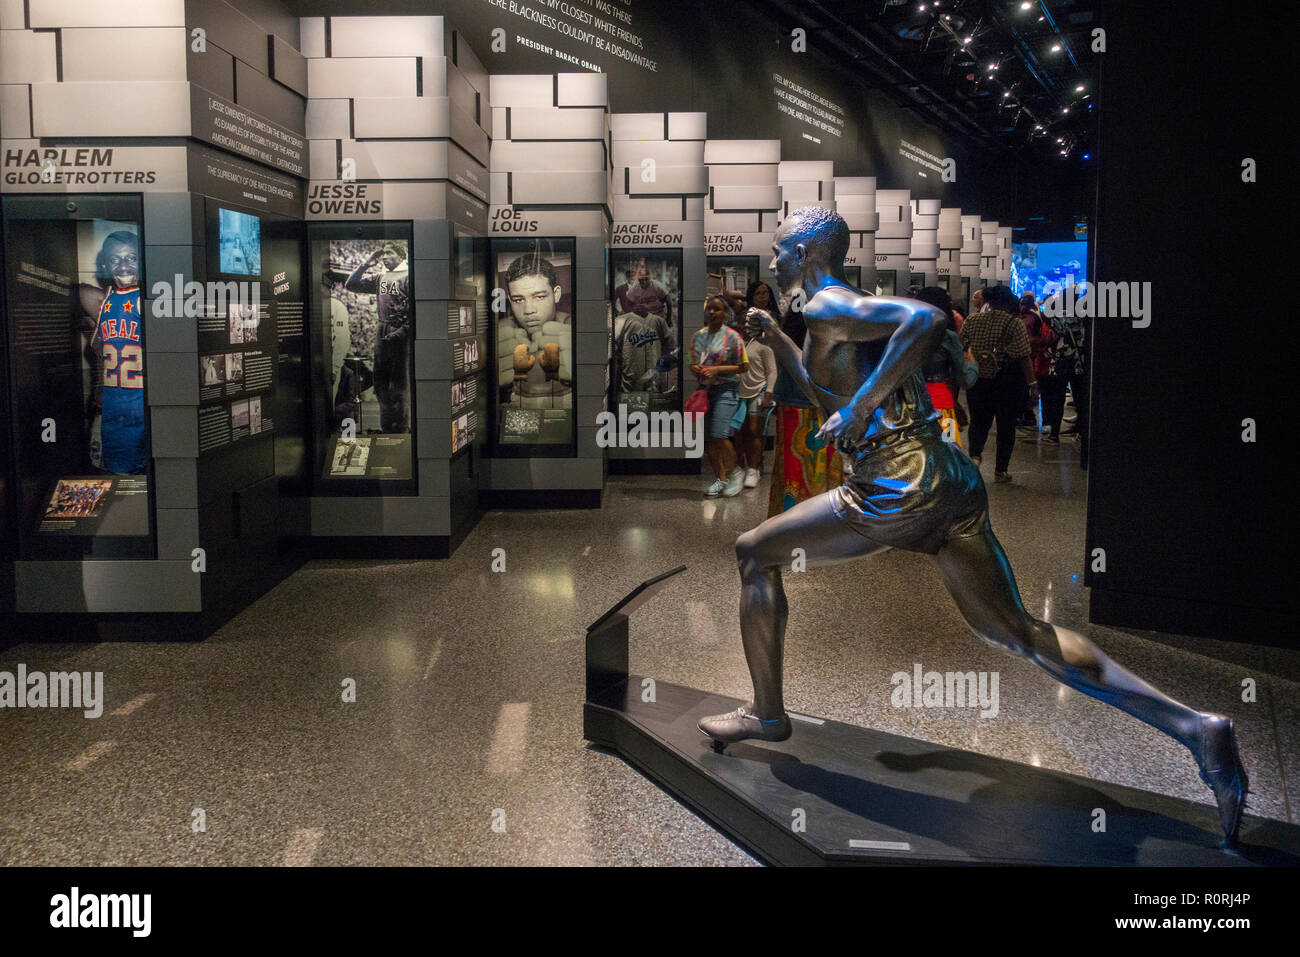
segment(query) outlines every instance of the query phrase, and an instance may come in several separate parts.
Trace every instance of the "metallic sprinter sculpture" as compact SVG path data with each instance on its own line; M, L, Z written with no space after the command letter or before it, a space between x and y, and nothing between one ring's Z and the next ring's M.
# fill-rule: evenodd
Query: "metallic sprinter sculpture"
M774 351L785 370L827 418L818 435L836 445L853 464L844 486L803 502L740 536L735 544L742 582L740 609L742 640L754 688L754 701L732 712L700 719L699 726L719 750L744 739L786 740L793 730L783 702L782 663L788 608L780 571L796 548L805 551L807 566L835 564L895 547L935 555L943 582L972 630L986 641L1031 660L1067 686L1111 704L1173 737L1190 750L1215 798L1227 844L1235 842L1248 785L1230 717L1195 710L1171 698L1111 660L1088 639L1068 629L1033 618L1023 606L1008 559L989 525L986 493L978 468L961 450L946 442L918 370L938 345L948 322L944 313L920 301L868 295L849 285L843 271L850 236L844 219L826 208L808 207L793 211L775 232L771 268L784 292L803 298L807 336L802 352L767 311L750 308L747 323Z

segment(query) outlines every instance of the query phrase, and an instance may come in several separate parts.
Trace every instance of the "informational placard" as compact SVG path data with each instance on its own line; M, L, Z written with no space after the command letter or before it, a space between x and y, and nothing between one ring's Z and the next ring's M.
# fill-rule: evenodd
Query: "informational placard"
M306 141L301 135L203 88L191 84L191 136L230 152L234 152L264 165L301 177L306 176Z
M89 475L63 478L56 481L43 510L37 529L37 535L86 537L107 536L142 536L148 534L148 480L143 476L118 476Z

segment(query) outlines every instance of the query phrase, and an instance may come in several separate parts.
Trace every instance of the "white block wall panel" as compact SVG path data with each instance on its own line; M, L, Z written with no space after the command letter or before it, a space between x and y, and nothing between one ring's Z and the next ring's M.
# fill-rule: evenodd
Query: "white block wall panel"
M704 222L705 230L710 233L746 233L753 232L759 223L759 216L752 212L740 213L731 213L717 212L706 210L704 216Z
M920 261L925 260L937 260L939 253L939 247L937 242L933 241L922 240L918 241L914 236L911 242L910 250L909 254L912 259Z
M780 183L825 180L833 180L833 161L781 161L779 165L779 179Z
M875 235L876 250L877 254L900 256L910 259L911 243L910 237L883 237L878 231Z
M933 214L918 212L914 202L912 212L913 230L936 231L938 227L938 216L937 212Z
M706 140L705 162L710 164L733 163L749 164L757 163L780 164L780 140Z
M759 227L760 233L769 235L776 230L779 225L779 214L775 211L761 211L760 216L760 223Z
M875 204L873 195L854 194L843 195L838 192L839 186L837 182L835 195L836 209L841 215L848 213L869 213L874 216L876 212Z
M704 197L685 197L685 206L686 210L684 219L688 221L702 221L704 218L706 201Z
M449 76L454 74L463 80L463 76L446 56L421 58L420 88L422 97L438 97L449 96ZM466 108L472 113L474 100L470 96L470 102Z
M876 191L876 209L879 216L877 231L878 239L910 239L912 231L910 199L910 191L890 189Z
M32 88L33 134L37 137L74 136L78 137L169 136L188 136L190 131L190 85L185 82L167 82L73 83L35 83Z
M850 232L866 232L875 233L879 226L880 219L878 213L873 210L860 212L840 208L837 199L837 210L845 220Z
M876 192L876 177L834 177L837 198L851 195L856 196L874 196ZM874 198L872 207L874 210Z
M823 184L819 182L797 182L781 181L781 185L783 201L790 209L805 205L815 205L820 204L829 205L833 204L833 193L828 189L824 189ZM831 195L822 195L829 192Z
M782 206L783 198L781 187L777 186L721 186L712 189L712 208L719 211L760 210L776 210Z
M489 204L494 205L507 205L509 201L509 172L489 172Z
M978 214L963 214L961 218L962 240L961 248L963 252L979 252L981 245L980 218Z
M512 198L515 205L542 204L608 204L608 178L604 172L575 171L569 172L543 172L519 171L512 174Z
M0 85L0 133L7 139L26 139L31 137L30 91L28 85Z
M414 97L417 93L417 60L412 57L340 58L308 59L308 87L311 98L392 97Z
M309 140L320 139L346 139L352 137L350 108L352 102L347 99L313 99L307 100L306 111L306 136Z
M615 168L624 167L639 169L647 158L653 159L657 166L704 166L704 145L702 141L628 140L618 140L613 143L612 164Z
M333 180L338 178L340 174L338 158L338 141L331 140L308 140L308 177L312 180Z
M449 152L452 148L447 140L370 140L366 141L344 140L341 145L342 159L356 159L356 177L361 180L378 179L386 180L441 179L449 178Z
M622 140L663 140L665 132L664 113L614 113L610 115L612 139L616 142Z
M490 77L490 100L494 109L510 107L554 107L554 78L549 74L541 75L494 75ZM493 135L500 136L504 134L498 129Z
M511 107L509 118L510 139L515 140L605 140L605 113L603 109L587 108Z
M562 107L602 107L608 104L606 75L602 73L559 73L556 79L556 105Z
M490 81L487 70L467 40L463 32L459 32L456 47L456 65L466 79L481 96L483 100L490 100ZM444 24L444 31L449 30L449 25Z
M58 80L58 65L55 34L22 30L0 30L0 84L53 83Z
M64 27L173 27L185 25L185 0L133 0L129 3L109 3L102 0L29 0L30 26L34 29Z
M630 197L615 191L611 196L610 208L614 219L621 222L645 222L666 221L681 218L683 202L679 197L666 198L654 197Z
M639 167L631 169L625 178L622 168L615 171L615 191L623 191L625 181L628 195L702 195L708 192L707 171L704 166L666 166L660 165L655 167L655 175L652 182L642 182L642 172Z
M383 219L437 220L446 218L446 187L422 183L387 182L383 186Z
M707 136L707 113L703 112L669 113L669 138L673 140L705 140Z
M450 136L450 98L442 96L385 98L358 97L353 99L353 126L356 139L421 139L444 138Z
M605 149L599 141L588 141L554 142L543 144L496 139L491 144L489 168L494 171L540 171L544 170L567 171L596 171L605 169Z
M301 52L306 58L322 58L326 56L325 32L325 17L304 17L299 19Z
M26 29L25 14L25 0L0 0L0 29Z
M778 186L777 178L778 168L776 164L725 164L707 166L710 186Z
M960 208L944 207L940 211L937 233L937 237L941 248L957 250L962 246L961 217Z
M1009 251L1012 243L1012 227L1007 226L1005 227L999 226L997 234L999 248L1004 251Z
M63 81L187 81L187 34L184 28L74 28L62 30ZM113 56L108 54L116 50L130 51L129 56Z
M332 17L330 21L331 58L436 57L445 55L443 18L438 16L376 16L372 17ZM313 96L316 91L309 89Z

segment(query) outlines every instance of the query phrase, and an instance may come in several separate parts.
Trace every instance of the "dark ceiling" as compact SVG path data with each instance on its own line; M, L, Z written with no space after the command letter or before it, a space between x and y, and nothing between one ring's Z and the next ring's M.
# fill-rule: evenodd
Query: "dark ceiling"
M948 133L954 132L980 145L1016 150L1030 149L1061 160L1074 160L1089 152L1095 121L1097 55L1091 50L1103 0L750 0L750 6L763 12L785 32L798 25L806 28L809 45L815 44L864 83L887 93L900 103Z

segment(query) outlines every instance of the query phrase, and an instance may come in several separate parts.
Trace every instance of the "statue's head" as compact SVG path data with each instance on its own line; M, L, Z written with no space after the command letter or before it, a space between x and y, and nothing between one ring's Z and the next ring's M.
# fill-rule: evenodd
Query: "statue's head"
M793 211L782 221L773 238L774 257L769 267L783 292L797 287L812 268L819 267L832 274L841 274L850 241L848 226L844 219L831 209L819 206L808 206Z

